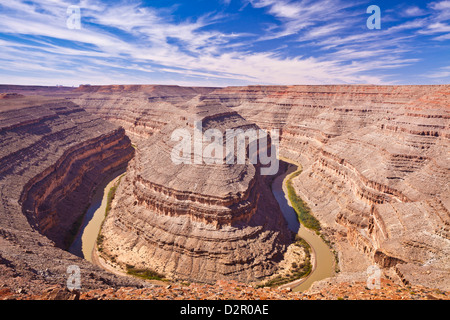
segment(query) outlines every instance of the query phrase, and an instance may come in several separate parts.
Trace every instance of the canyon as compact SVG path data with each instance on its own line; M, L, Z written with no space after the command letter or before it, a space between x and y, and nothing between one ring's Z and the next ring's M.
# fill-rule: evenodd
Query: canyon
M83 272L83 289L111 286L147 286L151 284L129 277L119 277L65 251L94 190L103 177L117 169L126 167L127 171L118 188L102 230L102 254L113 266L124 269L128 266L152 269L173 279L209 283L222 279L250 283L262 280L275 273L293 238L270 189L274 176L260 175L261 164L174 165L169 156L174 144L170 137L175 129L191 127L195 121L202 120L204 129L278 129L280 133L280 156L301 164L303 171L293 181L294 190L309 206L321 225L321 233L337 253L339 272L333 277L315 284L312 290L350 281L366 281L368 266L376 264L382 269L384 277L396 283L449 290L450 258L450 85L416 86L326 85L320 86L255 86L216 88L140 85L83 86L76 88L2 85L0 89L0 125L1 145L0 187L2 203L0 209L0 266L6 270L1 280L14 289L23 284L33 291L65 280L67 265L78 264Z
M3 284L15 288L19 287L29 292L38 291L50 283L64 283L68 277L67 270L70 265L79 265L86 275L82 285L88 288L108 287L111 282L125 285L134 284L128 279L122 279L104 271L82 259L76 257L66 251L80 219L89 203L89 198L101 176L116 169L127 165L127 161L133 157L133 148L123 129L91 115L73 103L63 99L38 96L29 97L19 95L0 100L0 134L1 138L0 175L0 193L1 197L0 218L0 263Z

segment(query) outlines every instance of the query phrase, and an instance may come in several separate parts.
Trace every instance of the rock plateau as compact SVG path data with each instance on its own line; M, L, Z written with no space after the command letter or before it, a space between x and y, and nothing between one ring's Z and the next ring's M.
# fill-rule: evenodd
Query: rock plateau
M325 86L260 86L213 88L166 86L86 86L75 88L0 86L2 93L0 118L1 150L0 190L2 198L0 228L0 256L3 266L11 266L37 281L48 281L39 265L56 268L54 260L59 258L62 265L74 260L96 276L115 284L121 281L62 250L65 238L89 201L89 195L102 176L121 166L127 166L127 173L119 187L109 215L103 227L104 251L120 265L128 264L153 269L175 278L212 283L221 278L249 282L261 279L274 272L292 238L269 188L271 177L259 175L259 165L175 165L170 161L171 133L178 128L190 128L194 120L202 120L205 128L256 128L280 130L280 155L302 164L303 172L293 180L296 191L308 204L321 223L324 236L329 239L338 253L340 273L332 281L342 282L365 278L367 266L377 263L386 277L399 284L420 285L448 290L450 269L450 85L410 86L329 85Z

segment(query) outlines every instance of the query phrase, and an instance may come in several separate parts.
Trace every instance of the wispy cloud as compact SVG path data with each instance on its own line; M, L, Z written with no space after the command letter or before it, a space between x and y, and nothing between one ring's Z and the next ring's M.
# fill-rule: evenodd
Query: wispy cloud
M396 69L417 63L421 59L411 56L416 47L408 44L417 36L425 36L435 40L445 41L450 31L445 19L450 1L433 2L426 7L429 16L423 14L425 10L413 5L405 12L409 18L377 32L369 32L365 27L366 14L359 3L341 0L298 1L278 0L248 0L248 8L242 7L239 12L251 9L270 18L261 22L259 31L233 26L233 20L238 14L230 15L221 10L204 11L194 16L180 16L177 5L157 9L139 1L104 2L97 0L83 0L78 2L82 15L82 30L73 30L66 27L67 9L74 1L58 0L43 0L38 2L18 1L0 1L0 72L7 81L28 79L33 82L86 83L189 83L193 85L263 84L386 83L389 77L382 71ZM222 7L231 7L231 1L221 0ZM226 28L221 27L230 20Z
M346 27L344 24L340 23L333 23L329 24L312 27L310 28L301 35L298 39L299 41L303 41L318 40L321 38L325 37L329 37L330 35L334 35L339 30L345 29Z
M433 2L427 5L432 11L433 15L429 18L429 22L428 26L419 32L420 34L435 35L440 34L432 39L434 40L441 41L450 39L450 0L445 0L443 1Z
M277 26L272 26L269 33L265 34L260 40L268 40L293 35L297 35L301 31L311 27L317 26L318 23L322 24L330 22L336 27L338 20L341 25L346 25L348 18L352 16L344 10L355 5L348 2L345 3L339 0L319 0L315 1L309 0L298 1L280 0L250 0L251 5L256 8L266 8L268 13L272 15L282 23ZM326 27L322 27L323 32Z
M450 77L450 66L446 66L444 67L438 69L438 70L428 74L426 76L430 78L446 78Z
M427 14L426 10L420 8L416 6L412 6L407 8L402 12L401 11L401 15L408 17L414 17L423 16Z

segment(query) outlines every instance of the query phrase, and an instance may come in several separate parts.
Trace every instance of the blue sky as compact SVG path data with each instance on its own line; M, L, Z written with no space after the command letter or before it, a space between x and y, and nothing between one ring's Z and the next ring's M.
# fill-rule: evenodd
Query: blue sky
M44 0L40 1L0 0L0 83L36 85L123 84L168 84L210 86L265 84L450 84L450 0L424 1L393 1L375 0L371 1L325 0L201 0L179 1L153 0L145 1L129 0L111 1L89 0ZM381 8L381 29L369 29L365 23L372 14L365 12L371 4ZM69 28L67 22L70 18L67 10L72 4L80 8L81 29Z

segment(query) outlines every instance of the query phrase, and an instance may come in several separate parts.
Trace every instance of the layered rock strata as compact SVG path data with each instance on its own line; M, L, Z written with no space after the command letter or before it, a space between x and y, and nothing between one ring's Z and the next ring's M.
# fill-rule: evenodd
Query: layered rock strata
M123 129L89 114L84 110L70 101L35 97L17 97L0 101L0 192L1 201L0 210L0 264L7 269L1 271L5 277L13 271L13 275L6 278L2 277L2 281L12 287L20 286L25 290L34 290L45 284L54 283L65 284L68 276L67 269L69 265L78 265L81 270L83 287L87 288L116 283L133 284L128 280L121 280L104 272L83 260L62 250L66 245L74 225L82 217L94 187L101 181L105 174L126 165L133 155L133 149Z
M102 251L119 264L151 269L175 279L214 283L217 279L230 279L248 282L259 280L275 272L279 263L292 239L277 203L269 189L269 181L260 175L259 164L251 164L247 158L245 164L173 163L171 153L177 142L171 140L171 134L177 129L185 129L194 136L194 121L203 121L202 133L213 128L223 133L223 139L226 144L226 129L259 129L219 103L209 101L198 97L180 107L189 118L184 121L174 121L145 141L139 142L135 158L131 161L125 180L121 182L110 213L101 232L104 238ZM204 154L206 146L202 148Z
M168 261L168 247L178 248L180 239L183 248L189 248L188 239L178 236L194 230L184 221L217 230L226 229L234 214L227 215L222 202L217 208L217 223L204 207L213 205L210 195L198 189L210 174L197 168L183 180L183 176L192 169L182 165L177 170L169 164L170 131L192 121L190 114L200 114L192 107L206 100L209 105L221 105L221 110L210 107L216 113L223 113L225 122L239 114L248 124L265 129L278 128L281 133L280 154L302 164L303 172L294 181L295 190L308 204L321 222L324 234L332 241L339 254L340 277L345 280L360 277L361 281L365 281L367 266L377 263L392 280L413 284L422 284L449 290L450 231L449 152L450 86L367 86L338 85L333 86L261 86L214 88L187 88L172 86L113 86L51 89L39 87L1 87L0 92L37 93L49 96L66 97L94 114L123 126L137 148L137 157L130 163L130 175L118 190L135 200L128 203L126 197L121 198L130 206L139 206L138 220L135 224L121 212L122 204L116 198L114 210L122 221L123 237L130 237L129 246L120 249L134 251L128 258L137 264L142 263L146 245L136 231L154 223L152 217L158 215L158 224L168 226L175 220L179 226L156 231L166 242L153 252ZM253 189L237 182L235 191ZM166 267L168 273L177 273L177 266ZM235 168L224 175L233 177L233 170L244 170ZM247 167L244 178L253 176ZM215 190L212 185L206 184L204 190ZM112 238L112 251L119 240ZM221 177L223 168L217 168L217 176ZM186 270L200 270L197 266ZM165 171L164 167L168 162L170 167ZM237 213L235 217L246 217Z
M201 94L206 94L216 88L190 87L169 86L135 85L122 86L120 85L113 85L111 86L82 86L72 91L71 96L73 101L89 112L98 115L104 119L121 126L126 129L128 135L134 142L140 139L145 139L154 133L162 129L165 125L174 120L181 120L185 119L185 115L173 106L181 104Z
M212 93L219 100L229 102L229 106L248 120L266 128L281 128L281 155L301 163L304 169L302 174L294 180L295 189L310 206L324 228L324 233L333 241L340 254L342 271L359 273L362 279L366 278L365 269L369 264L378 264L394 279L409 283L418 283L448 289L450 285L448 277L450 262L450 201L449 193L450 163L448 155L450 147L450 86L303 86L255 88L226 88L224 98L220 89ZM239 101L235 96L249 96L253 99Z

